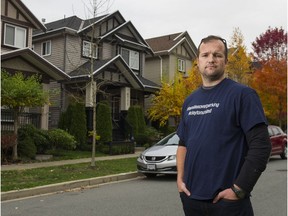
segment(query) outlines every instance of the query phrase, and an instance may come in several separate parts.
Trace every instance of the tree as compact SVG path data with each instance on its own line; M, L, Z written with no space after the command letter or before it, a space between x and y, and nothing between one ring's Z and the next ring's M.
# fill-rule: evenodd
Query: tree
M47 103L48 103L48 92L44 91L40 83L40 78L35 75L27 77L25 77L20 71L14 75L9 75L6 71L1 70L1 102L2 106L9 108L13 111L14 127L14 134L16 137L16 141L13 147L12 159L17 160L18 158L18 152L17 148L18 144L17 137L18 137L19 119L20 115L24 110L25 107L40 107Z
M228 74L228 77L240 83L247 84L249 83L249 79L250 75L249 76L251 61L246 52L246 48L244 45L244 37L239 28L235 28L232 35L231 40L229 47L228 59L228 63L226 67L226 70Z
M257 91L262 101L265 113L268 118L273 121L278 122L280 127L287 124L285 121L287 114L287 63L285 59L280 61L272 58L261 67L262 68L257 69L253 75L253 80L252 85Z
M148 115L150 119L154 121L157 120L160 122L160 126L164 126L167 122L170 117L174 118L176 125L178 125L180 118L182 106L185 99L192 91L199 87L201 82L201 78L199 74L196 65L195 61L192 69L190 72L188 77L184 78L182 74L176 73L174 80L174 82L170 83L166 82L162 82L162 87L152 99L152 105L148 111Z
M252 84L259 94L263 104L265 112L268 118L273 121L278 121L280 126L283 124L287 125L287 117L286 119L287 111L287 33L281 28L274 28L269 27L267 31L256 38L255 42L252 43L255 59L259 62L259 67L255 71L253 75L253 82Z
M288 60L287 59L287 33L286 31L285 33L281 26L281 28L274 28L269 27L267 31L256 38L256 40L252 43L252 47L254 52L254 56L257 61L267 61L272 58L279 60L284 59Z

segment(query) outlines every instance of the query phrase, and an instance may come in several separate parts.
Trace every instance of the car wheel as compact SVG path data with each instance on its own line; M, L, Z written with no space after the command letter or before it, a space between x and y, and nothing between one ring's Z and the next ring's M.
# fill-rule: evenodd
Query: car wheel
M155 178L157 174L151 173L144 173L144 175L148 178Z
M280 157L283 159L287 159L287 143L284 148L284 150L282 154L280 154Z

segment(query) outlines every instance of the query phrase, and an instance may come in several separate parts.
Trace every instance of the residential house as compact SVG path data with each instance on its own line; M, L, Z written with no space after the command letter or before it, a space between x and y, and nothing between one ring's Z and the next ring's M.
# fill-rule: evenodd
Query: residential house
M169 82L173 82L176 71L184 75L182 76L187 76L190 69L192 69L192 62L196 59L197 55L197 49L194 43L189 35L187 31L183 32L177 33L146 39L147 44L151 47L154 55L147 55L145 65L146 63L145 77L151 80L160 85L162 81Z
M153 55L147 55L145 65L145 78L152 80L160 86L163 81L166 82L173 83L176 74L179 73L184 76L188 76L189 71L191 71L193 63L197 56L197 49L194 43L186 31L184 32L176 33L148 39L146 41L153 51ZM151 107L151 97L147 97L145 101L145 108L148 109ZM175 126L174 118L170 118L168 124L171 126Z
M20 0L2 0L1 3L1 70L6 70L7 72L14 73L18 71L22 72L27 76L35 74L41 75L42 79L41 79L44 90L48 88L48 84L52 81L68 80L69 76L60 69L56 67L41 56L32 50L32 33L33 29L41 29L41 31L46 31L45 27L31 12ZM44 107L40 107L36 109L33 109L34 114L29 116L28 118L22 118L20 124L24 124L31 123L33 116L37 118L37 126L48 130L49 106L45 105ZM13 120L11 112L7 112L6 108L2 106L1 125L1 130L12 130L13 126ZM27 108L25 111L31 113L31 109Z
M158 90L160 86L145 77L145 65L146 55L154 56L152 50L131 22L125 20L119 11L113 13L85 20L75 16L68 17L49 23L45 24L46 30L42 29L33 31L33 43L34 51L61 70L68 74L70 79L63 82L50 84L50 88L59 89L61 93L58 98L54 98L54 102L50 108L54 112L51 115L50 127L56 127L57 125L60 113L66 109L69 102L69 95L77 95L85 99L88 129L92 130L92 108L93 104L92 91L92 85L93 79L96 83L97 89L96 101L106 100L111 104L114 130L116 135L120 131L128 109L132 105L136 105L144 106L144 98Z

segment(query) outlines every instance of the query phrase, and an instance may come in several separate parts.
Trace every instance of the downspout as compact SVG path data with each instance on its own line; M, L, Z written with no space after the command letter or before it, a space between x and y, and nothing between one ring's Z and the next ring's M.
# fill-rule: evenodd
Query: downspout
M161 56L159 56L160 60L160 83L162 83L163 73L163 61Z
M64 49L63 56L64 54L63 59L63 70L66 74L66 57L67 41L67 35L68 34L64 33ZM64 86L62 82L60 85L61 85L61 89L62 89L61 93L61 97L60 110L63 111L63 109L65 106L65 84Z

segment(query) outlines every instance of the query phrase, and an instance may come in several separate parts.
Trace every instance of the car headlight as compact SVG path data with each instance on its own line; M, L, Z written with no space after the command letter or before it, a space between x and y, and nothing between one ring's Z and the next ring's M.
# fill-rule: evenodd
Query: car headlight
M139 157L142 161L144 159L144 155L142 154L141 153Z
M173 160L177 159L176 158L176 155L171 155L169 156L168 157L168 161Z

